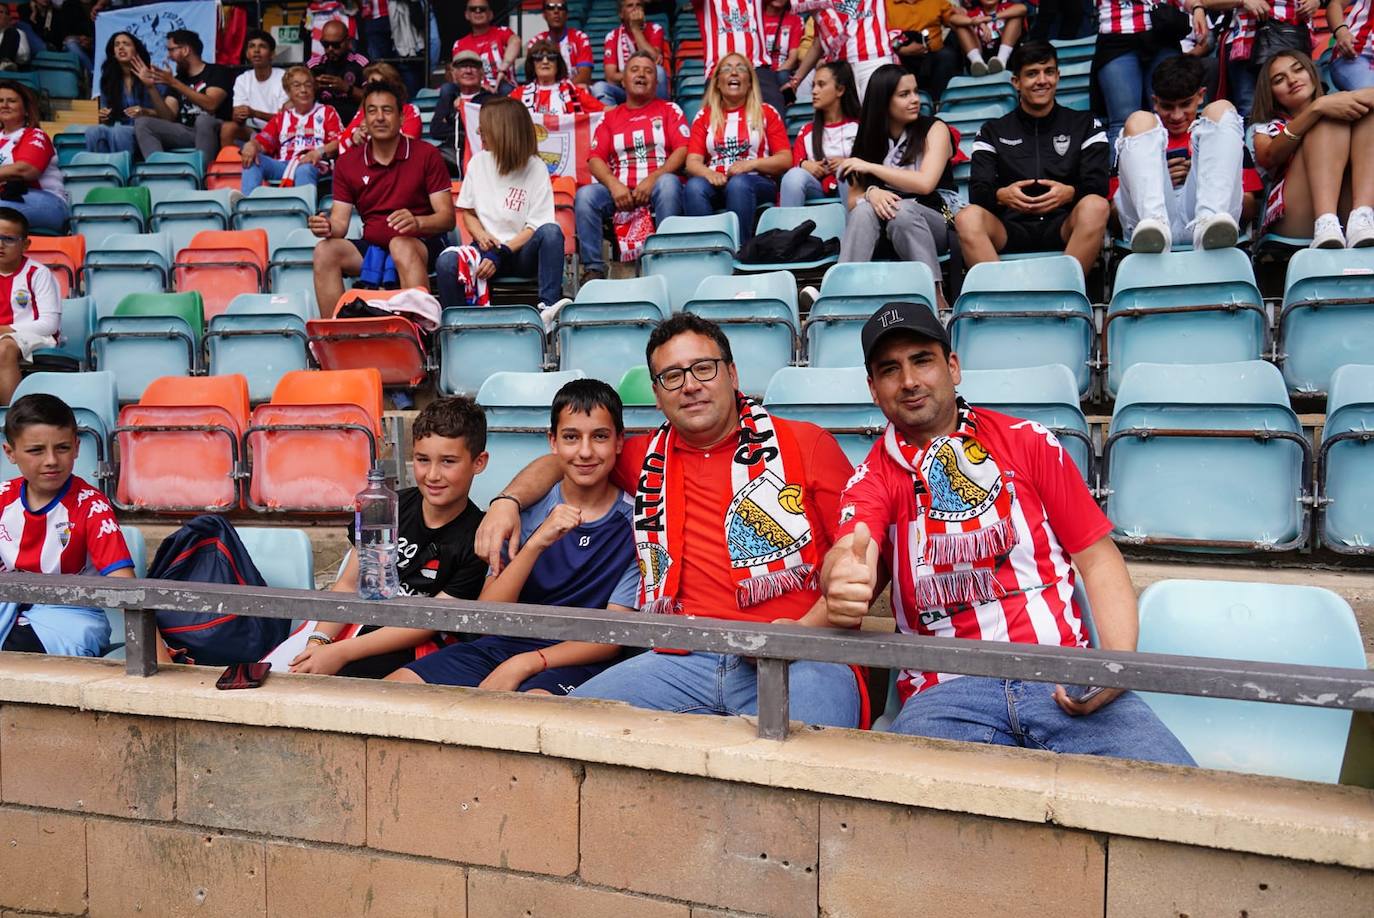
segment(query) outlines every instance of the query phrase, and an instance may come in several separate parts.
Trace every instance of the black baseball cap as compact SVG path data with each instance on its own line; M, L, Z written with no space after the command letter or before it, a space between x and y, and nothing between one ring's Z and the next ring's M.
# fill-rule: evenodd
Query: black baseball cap
M921 302L898 301L884 304L866 321L862 329L861 337L865 366L871 363L875 349L882 338L890 332L906 331L942 344L946 351L950 350L950 341L947 331L929 306Z

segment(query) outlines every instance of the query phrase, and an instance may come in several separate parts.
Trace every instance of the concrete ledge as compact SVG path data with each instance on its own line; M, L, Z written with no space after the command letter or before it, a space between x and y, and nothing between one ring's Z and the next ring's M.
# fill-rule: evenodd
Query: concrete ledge
M402 738L485 749L504 750L984 816L1363 869L1374 869L1374 791L1252 776L842 730L801 727L782 744L757 739L750 719L661 714L613 703L277 674L257 691L216 691L216 669L170 666L151 679L126 678L118 664L100 660L50 658L0 653L0 701L179 719Z

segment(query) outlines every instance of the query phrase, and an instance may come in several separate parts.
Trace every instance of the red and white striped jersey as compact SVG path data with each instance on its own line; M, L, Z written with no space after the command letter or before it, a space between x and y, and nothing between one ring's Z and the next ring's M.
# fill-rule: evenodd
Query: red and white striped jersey
M10 132L0 134L0 166L13 165L16 161L28 163L36 168L40 174L37 182L30 182L30 187L38 188L61 196L65 195L63 179L51 139L42 129L22 127Z
M60 330L61 302L58 287L52 273L45 265L26 257L14 274L0 273L0 325L8 325L35 335L56 337Z
M363 19L385 19L389 18L389 11L388 0L361 0L360 5L360 14Z
M1357 55L1362 54L1370 45L1371 38L1374 37L1374 15L1370 15L1374 7L1374 0L1356 0L1349 9L1345 11L1344 22L1349 28L1353 42L1354 50Z
M508 27L494 26L483 35L469 34L458 39L454 44L450 55L450 59L461 51L472 51L482 59L485 83L492 89L496 88L501 80L506 79L513 83L513 75L510 70L501 70L507 46L514 33Z
M538 34L528 43L527 48L539 41L549 41L558 46L569 72L570 76L580 67L592 68L594 63L593 54L588 36L578 29L566 28L562 39L555 41L548 30Z
M919 608L916 599L916 579L929 571L922 549L912 475L889 456L882 437L855 471L840 498L840 528L837 538L852 532L859 521L867 525L892 576L892 601L897 624L902 633L1063 646L1087 646L1086 631L1072 597L1075 579L1070 557L1110 533L1112 526L1085 487L1081 474L1053 433L1038 423L975 408L978 438L996 462L1013 495L1011 517L1018 539L1008 554L998 559L993 575L1006 593L998 600L945 607ZM904 671L897 683L903 702L912 694L957 676L946 673Z
M1259 22L1253 14L1242 6L1234 9L1232 27L1227 34L1226 41L1228 46L1227 60L1249 60L1253 49ZM1271 0L1271 10L1268 18L1272 21L1294 25L1307 23L1310 18L1303 15L1296 0Z
M887 28L886 7L882 0L841 0L830 7L817 10L815 16L818 38L822 43L827 61L845 60L852 64L874 61L891 61L893 54L891 36Z
M604 104L598 100L582 85L563 80L555 84L543 85L534 82L528 83L512 92L511 97L522 103L533 114L575 114L581 112L596 112L604 110Z
M765 11L763 18L765 51L770 57L770 65L776 69L782 65L793 50L799 47L804 31L804 24L800 16L795 13L790 12L783 16L775 16Z
M762 0L693 0L704 41L704 58L706 74L711 74L720 59L732 53L739 53L755 67L769 65L762 38L764 33Z
M342 125L338 113L332 106L316 103L309 111L303 114L289 108L278 111L254 137L254 141L268 156L285 161L291 160L310 150L318 148L339 138L342 131Z
M608 68L613 64L623 72L629 58L638 48L629 29L622 25L606 34L603 46L603 66ZM644 22L643 31L645 38L661 55L661 63L666 63L667 55L666 34L661 26L652 22Z
M763 124L755 129L749 125L744 107L723 112L723 122L719 130L711 132L711 108L703 107L691 125L688 153L703 156L707 167L723 173L734 163L741 160L759 159L789 148L785 125L775 109L766 103L762 105Z
M618 180L631 189L663 164L672 153L687 144L690 134L684 113L676 104L656 99L635 110L623 104L608 110L596 132L590 155L604 161Z
M813 148L814 122L808 122L801 127L793 146L794 163L798 165L807 160L820 161L820 159L843 158L850 156L859 126L858 120L849 119L829 124L824 126L821 139L823 157L817 157ZM821 186L827 193L834 190L839 182L833 174L824 177L821 181Z
M1121 35L1128 34L1142 34L1149 31L1151 23L1149 9L1151 5L1141 0L1097 0L1097 6L1099 22L1099 34Z
M132 568L133 564L112 507L99 489L73 475L51 501L35 511L30 511L25 504L26 483L22 476L0 484L0 570L55 574L98 573L104 575L123 568Z
M423 129L423 122L420 114L413 104L408 103L403 108L402 116L401 135L420 140ZM340 155L355 146L353 139L354 132L362 127L365 119L365 112L361 107L341 133L339 151Z

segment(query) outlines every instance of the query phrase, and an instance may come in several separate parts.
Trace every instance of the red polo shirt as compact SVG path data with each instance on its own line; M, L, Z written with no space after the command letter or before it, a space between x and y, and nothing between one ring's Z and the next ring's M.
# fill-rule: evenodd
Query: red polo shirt
M428 196L439 192L450 193L451 182L446 165L437 149L427 143L402 136L392 161L385 164L378 163L373 156L371 140L339 157L334 174L334 201L352 205L363 219L363 239L372 245L386 246L397 233L387 225L387 217L396 210L407 209L417 217L434 215Z

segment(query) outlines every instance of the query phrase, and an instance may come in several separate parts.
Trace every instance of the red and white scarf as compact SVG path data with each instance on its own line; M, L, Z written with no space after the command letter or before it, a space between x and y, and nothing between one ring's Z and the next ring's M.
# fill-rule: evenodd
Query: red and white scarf
M467 306L486 306L491 305L487 281L476 276L477 269L481 262L481 250L474 246L466 246L449 246L444 252L454 251L457 256L457 278L464 285Z
M530 112L537 114L572 114L581 113L585 111L580 97L571 81L563 80L556 84L548 85L541 85L536 82L526 83L521 90L521 101Z
M996 461L976 435L978 422L975 410L959 398L957 427L951 435L934 438L924 449L909 444L890 423L884 434L884 448L890 458L912 475L917 512L915 524L921 560L916 573L915 594L918 606L924 610L959 604L987 602L1006 595L994 573L998 558L1007 555L1018 541L1011 514L1014 495L1012 483L1004 479Z
M750 398L736 392L739 415L739 442L731 466L732 498L722 523L741 610L792 591L815 588L818 579L817 550L805 508L801 458L790 436L780 435L768 413ZM677 595L684 538L685 497L680 468L669 462L678 435L667 422L653 436L645 455L636 494L634 526L641 577L640 608L647 612L675 614L680 611Z

